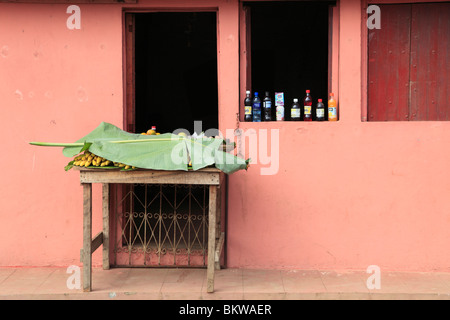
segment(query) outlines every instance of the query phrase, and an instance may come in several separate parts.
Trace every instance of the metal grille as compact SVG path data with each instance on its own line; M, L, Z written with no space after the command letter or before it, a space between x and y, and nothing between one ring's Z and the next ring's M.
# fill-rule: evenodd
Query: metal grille
M116 189L116 201L114 213L115 232L114 241L114 266L145 266L149 267L168 266L203 267L207 266L208 232L208 214L209 192L208 186L180 185L144 185L122 185Z

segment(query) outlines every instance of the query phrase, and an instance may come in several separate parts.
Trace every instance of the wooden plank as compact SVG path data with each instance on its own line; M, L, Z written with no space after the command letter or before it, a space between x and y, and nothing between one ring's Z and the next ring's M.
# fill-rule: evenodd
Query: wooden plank
M338 63L339 41L339 12L338 3L333 5L329 5L328 32L328 93L333 92L336 99L339 101L337 88L338 82Z
M409 120L409 110L408 99L409 95L410 35L411 6L407 4L399 5L380 5L380 9L382 13L381 28L368 30L368 113L369 121Z
M246 94L246 90L251 90L251 25L250 21L251 17L250 7L244 6L243 2L239 1L239 28L240 32L239 36L240 52L240 86L239 121L244 121L245 110L244 109L244 101Z
M220 258L222 254L223 248L224 246L225 234L223 231L220 235L220 237L217 241L216 243L215 258L215 268L216 270L220 270Z
M135 77L135 35L136 31L135 20L135 13L125 13L125 22L124 37L125 41L124 52L125 61L124 63L125 87L125 98L124 119L124 127L127 132L135 132Z
M450 76L449 78L450 70L450 2L439 3L439 25L436 33L437 41L437 65L442 67L436 71L436 81L437 93L436 102L438 105L438 120L450 120Z
M115 239L118 239L119 235L121 235L121 224L115 216L117 212L124 212L123 205L123 201L119 200L124 198L122 184L111 184L110 187L111 191L110 196L111 196L111 200L110 204L114 211L112 213L113 218L110 220L111 230L110 238L113 240L111 242L112 246L111 251L114 252L112 259L112 265L118 265L117 258L117 250L119 245Z
M109 210L109 197L110 189L108 183L104 183L102 186L102 206L103 228L103 246L102 255L103 261L102 263L104 271L110 269L109 250L110 233Z
M82 256L83 270L83 291L87 292L91 291L92 275L92 259L91 255L92 241L92 185L88 183L82 183L83 189L83 252Z
M224 173L220 171L219 174L219 185L224 186L225 184L226 177L225 173Z
M450 52L449 47L450 40L449 36L450 32L450 3L433 3L431 4L412 4L412 11L411 36L411 58L410 73L411 93L410 97L411 113L412 120L449 120L450 115L447 111L449 107L448 103L449 99L448 93L450 84L447 80L450 69L449 56Z
M73 170L84 171L120 171L119 168L113 169L104 169L97 167L83 167L75 166L71 169ZM225 173L219 169L212 166L210 166L194 171L197 172L204 172L221 173L225 176ZM149 172L154 171L159 171L159 172L163 171L167 171L168 170L164 170L144 169L138 168L132 171L126 171L128 172L145 171ZM191 170L189 171L178 171L181 172L194 172Z
M217 188L216 201L216 239L219 239L221 232L221 198L222 192L221 193L221 188L220 184Z
M99 232L94 238L91 243L91 254L95 252L100 246L103 242L103 233L101 232Z
M108 170L102 171L98 170L88 170L84 171L80 171L80 183L122 183L126 184L139 183L162 184L182 184L205 185L219 185L220 181L220 176L219 172L183 171L164 171L142 170L130 171Z
M209 211L208 234L208 253L207 276L207 292L210 293L214 292L214 283L215 261L215 252L216 230L216 208L217 190L217 186L211 185L209 188Z

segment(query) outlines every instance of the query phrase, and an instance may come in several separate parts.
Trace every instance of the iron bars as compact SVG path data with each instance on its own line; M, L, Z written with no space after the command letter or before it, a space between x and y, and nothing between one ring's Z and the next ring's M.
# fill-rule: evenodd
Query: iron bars
M126 185L116 185L116 201L113 212L114 216L113 222L114 238L114 265L119 266L133 266L156 267L166 266L189 267L207 267L208 235L208 216L209 190L207 185L180 185L128 184Z

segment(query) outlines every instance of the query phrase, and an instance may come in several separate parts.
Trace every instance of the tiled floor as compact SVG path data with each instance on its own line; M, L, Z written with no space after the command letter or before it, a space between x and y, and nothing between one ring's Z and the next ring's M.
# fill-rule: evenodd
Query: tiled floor
M206 293L206 269L156 269L134 268L115 268L108 270L94 267L92 279L93 291L85 294L81 289L70 289L69 285L76 285L74 273L67 273L67 268L0 268L0 300L5 299L186 299L194 300L205 299L225 299L236 300L259 299L267 300L276 299L419 299L443 299L450 300L450 273L381 272L380 289L368 289L366 282L371 275L363 271L342 272L330 271L224 269L216 271L215 282L215 293Z

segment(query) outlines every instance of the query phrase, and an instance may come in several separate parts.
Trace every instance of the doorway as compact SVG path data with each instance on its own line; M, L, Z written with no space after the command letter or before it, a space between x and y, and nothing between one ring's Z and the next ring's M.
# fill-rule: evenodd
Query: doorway
M154 125L159 133L169 133L179 129L187 130L191 134L218 128L217 27L216 12L125 12L125 72L126 84L124 116L124 127L126 131L137 133L145 132ZM114 260L112 264L116 266L141 267L175 266L180 267L205 267L207 262L208 192L207 186L176 185L137 185L127 184L114 187L113 222ZM201 121L201 129L194 127L194 121Z

